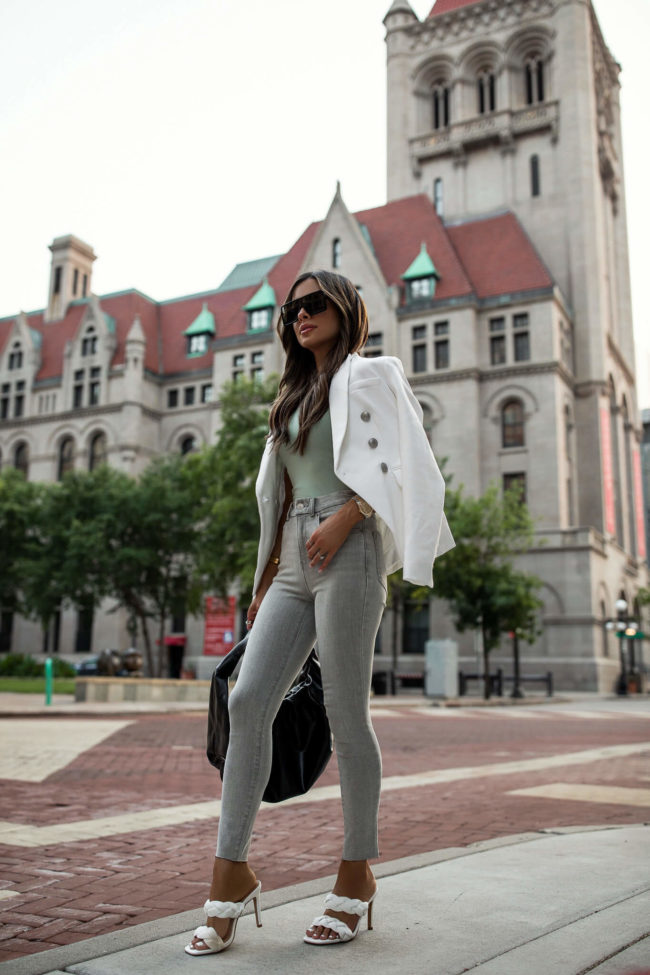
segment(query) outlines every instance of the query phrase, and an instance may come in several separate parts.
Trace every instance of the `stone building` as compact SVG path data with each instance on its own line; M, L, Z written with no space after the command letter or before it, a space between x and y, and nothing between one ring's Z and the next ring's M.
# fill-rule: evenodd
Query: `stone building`
M520 485L538 526L541 546L521 560L544 580L544 636L526 651L526 670L554 671L558 686L611 689L618 671L617 648L603 625L622 594L632 606L636 591L648 581L640 459L641 430L636 401L618 91L618 66L608 51L589 0L439 0L422 23L405 0L396 0L386 15L388 90L388 203L351 214L338 187L327 215L307 228L286 254L238 265L217 289L160 303L136 291L97 296L92 291L93 249L72 236L54 240L47 309L0 320L0 445L3 463L20 467L35 479L56 479L72 467L91 467L103 460L136 474L154 454L213 442L218 426L219 390L225 379L280 371L282 355L274 329L279 305L296 274L309 267L339 268L361 289L372 323L367 355L398 354L420 403L434 451L468 493L481 493L491 481ZM402 627L385 620L378 663L392 656L394 631L403 669L419 669L425 636L452 634L445 611L433 599L429 611L407 606ZM124 620L97 613L91 645L124 645ZM88 643L81 620L71 611L61 620L60 645L65 652ZM201 620L188 621L189 653L201 654ZM13 645L35 638L28 622L14 620ZM471 638L461 640L461 665L473 667L475 659Z

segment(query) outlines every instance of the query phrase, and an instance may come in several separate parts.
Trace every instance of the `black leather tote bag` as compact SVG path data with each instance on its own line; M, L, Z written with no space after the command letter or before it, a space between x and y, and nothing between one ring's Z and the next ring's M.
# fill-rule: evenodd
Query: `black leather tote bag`
M263 801L274 803L306 793L314 784L324 770L332 754L331 732L325 710L320 667L316 653L312 650L296 681L284 697L272 727L272 764L270 776L263 795ZM210 763L218 769L222 778L229 738L228 693L228 681L244 652L248 638L247 634L224 658L215 669L212 677L209 704L206 754Z

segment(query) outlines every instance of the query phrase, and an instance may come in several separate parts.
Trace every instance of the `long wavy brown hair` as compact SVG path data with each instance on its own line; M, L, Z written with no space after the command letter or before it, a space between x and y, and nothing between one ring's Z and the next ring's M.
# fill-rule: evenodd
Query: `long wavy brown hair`
M325 270L304 272L295 280L284 302L291 301L297 287L309 278L313 278L338 313L340 329L337 341L328 354L321 372L317 370L313 354L301 346L295 334L293 325L284 326L280 318L277 330L286 354L286 361L277 396L272 406L269 420L272 439L275 446L289 443L289 419L299 407L299 432L293 447L300 454L304 453L310 430L326 413L329 407L329 388L332 379L349 354L357 352L365 345L368 335L368 318L365 305L354 285L344 276Z

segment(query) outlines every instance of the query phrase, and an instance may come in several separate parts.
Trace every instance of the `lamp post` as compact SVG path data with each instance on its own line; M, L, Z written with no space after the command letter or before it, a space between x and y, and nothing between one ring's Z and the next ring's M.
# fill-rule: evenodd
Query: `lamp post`
M628 694L628 674L633 675L635 671L635 666L633 642L638 629L638 624L635 620L627 618L628 602L622 597L616 601L615 606L617 613L616 619L609 619L605 621L606 629L610 631L615 630L619 642L620 670L616 685L616 694L623 696ZM630 642L630 666L628 672L625 643L626 637Z

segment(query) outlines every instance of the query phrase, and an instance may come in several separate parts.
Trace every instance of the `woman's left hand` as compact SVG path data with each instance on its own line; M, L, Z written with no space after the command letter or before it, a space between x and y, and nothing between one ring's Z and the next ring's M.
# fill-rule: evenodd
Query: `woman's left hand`
M306 544L307 553L310 560L310 566L319 566L319 571L323 571L329 564L338 550L342 547L352 528L362 517L355 502L351 501L347 503L335 513L324 520L312 534Z

